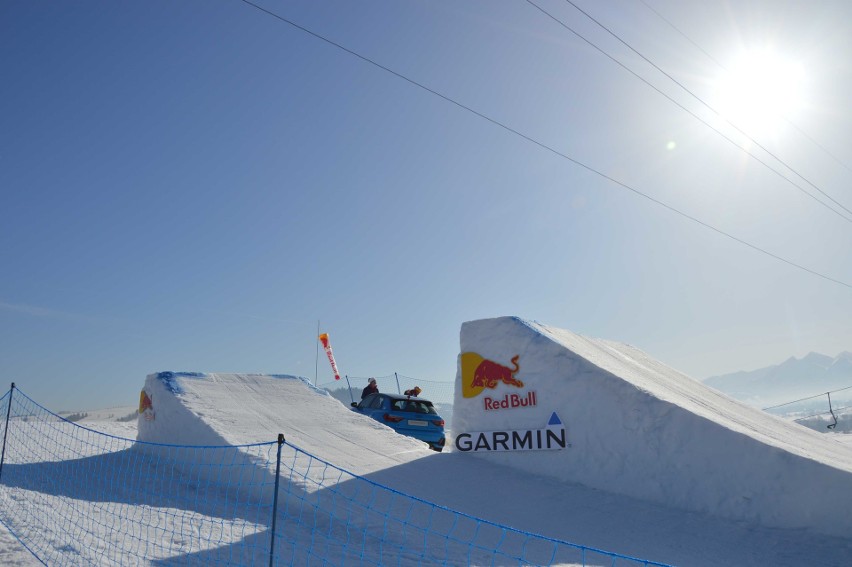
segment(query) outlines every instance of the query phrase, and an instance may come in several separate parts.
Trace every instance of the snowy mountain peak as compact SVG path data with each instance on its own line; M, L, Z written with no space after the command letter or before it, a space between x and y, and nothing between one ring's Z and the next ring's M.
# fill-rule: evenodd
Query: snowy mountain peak
M829 356L814 352L811 352L800 358L793 356L790 357L780 364L774 366L766 367L769 369L786 369L792 367L813 366L817 366L822 368L826 368L831 365L833 359Z
M852 353L847 352L843 352L833 360L827 371L833 375L848 375L852 379ZM850 380L850 385L852 385L852 380Z
M852 385L852 353L845 351L833 358L813 351L800 359L792 357L777 365L746 372L738 372L707 378L704 383L738 399L759 407L787 402L799 398L842 388Z
M802 362L804 362L826 368L831 365L833 361L832 357L821 354L815 352L811 352L802 358Z

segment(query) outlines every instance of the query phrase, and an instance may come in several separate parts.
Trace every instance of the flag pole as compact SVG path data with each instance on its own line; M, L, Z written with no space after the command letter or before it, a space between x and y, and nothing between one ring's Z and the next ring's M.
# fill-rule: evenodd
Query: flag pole
M317 386L318 376L318 369L319 347L319 340L315 338L316 342L316 348L315 371L315 381L314 385ZM317 329L317 337L320 333L320 321L318 318Z

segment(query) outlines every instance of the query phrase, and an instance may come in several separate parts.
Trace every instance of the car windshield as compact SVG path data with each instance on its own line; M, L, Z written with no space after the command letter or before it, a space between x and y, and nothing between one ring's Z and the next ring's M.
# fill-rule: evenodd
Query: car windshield
M425 414L438 415L431 402L419 400L404 400L395 400L393 403L393 409L399 411Z
M383 399L381 395L376 394L372 394L360 401L357 407L360 409L379 409L382 407Z

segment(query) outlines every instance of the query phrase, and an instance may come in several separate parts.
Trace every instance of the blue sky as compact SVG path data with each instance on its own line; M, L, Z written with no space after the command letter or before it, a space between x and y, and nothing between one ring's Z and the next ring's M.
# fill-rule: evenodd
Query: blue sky
M831 355L852 348L852 289L792 267L694 223L498 126L240 1L38 3L7 0L0 9L0 369L5 379L54 410L134 404L146 374L163 370L287 373L315 377L317 320L330 335L341 372L353 376L400 374L438 381L455 378L459 325L468 320L513 314L595 337L628 342L695 378L765 366L814 350ZM813 200L526 2L264 2L260 5L683 212L775 255L846 284L852 284L852 223ZM852 15L847 2L679 2L628 0L610 3L575 3L702 99L717 100L721 70L748 49L766 49L803 67L801 100L787 115L751 136L839 203L851 209L852 41L844 24ZM535 0L537 4L778 170L783 167L566 2ZM328 382L332 371L321 357L317 379ZM796 183L852 218L802 180Z

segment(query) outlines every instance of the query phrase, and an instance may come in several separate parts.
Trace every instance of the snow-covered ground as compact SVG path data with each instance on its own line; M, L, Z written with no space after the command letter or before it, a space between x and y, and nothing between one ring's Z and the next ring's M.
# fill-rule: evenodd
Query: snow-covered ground
M371 475L372 480L415 492L444 505L469 512L485 518L541 534L564 538L576 543L682 566L822 566L847 567L852 557L852 541L810 534L802 530L766 529L740 522L731 522L705 515L670 509L600 491L520 473L503 467L485 466L481 459L471 460L462 454L426 454L416 468L394 469ZM43 565L5 529L0 529L0 565L26 567ZM87 420L85 426L113 435L135 438L136 423ZM500 477L501 498L483 498L479 492L470 493L469 486L477 481L477 475ZM852 435L833 437L852 447ZM401 437L391 447L408 445ZM443 485L435 492L430 492L436 483ZM313 447L317 455L323 455L319 447Z
M852 494L832 491L845 482L852 445L851 436L815 433L763 415L693 383L682 383L667 370L630 347L576 337L558 329L535 328L532 344L520 351L521 377L526 389L536 388L545 412L558 400L541 377L559 378L559 373L579 366L590 382L566 388L574 397L582 390L590 410L584 415L559 405L573 445L567 451L478 456L451 449L439 454L362 416L298 378L250 375L150 376L143 386L152 402L148 417L137 422L117 422L123 411L89 412L80 425L120 437L191 444L247 444L272 440L278 432L284 433L288 442L333 464L387 487L482 519L564 541L667 564L697 566L814 566L847 567L852 563L852 538L829 535L816 529L769 527L759 513L753 521L724 517L729 497L719 479L724 474L761 476L766 463L762 451L783 456L772 462L773 476L782 485L796 479L816 501L831 495L852 515ZM665 429L668 418L687 431L697 449L680 451L683 476L612 452L612 464L622 468L623 483L637 483L644 473L648 487L663 483L686 486L704 501L719 501L715 515L629 494L635 487L607 490L567 479L563 468L572 462L579 473L592 465L579 463L585 458L601 468L602 484L616 478L597 452L584 445L589 439L624 451L639 435L650 436L663 431L662 438L678 444L680 438ZM0 534L0 565L40 565L6 530ZM534 346L571 346L574 356L558 355L563 365L538 374L533 360ZM821 484L799 473L799 459L811 461L816 474L826 466L840 475L839 485ZM508 363L518 346L507 337L488 332L490 344L503 346L483 355ZM592 436L576 418L595 419L593 408L616 425ZM749 452L731 458L720 439L738 439ZM631 419L612 414L610 395L615 391ZM655 459L673 458L651 438L643 451L652 451ZM611 379L629 374L630 386L623 390ZM611 373L607 380L585 367L587 363ZM716 458L727 454L731 462L707 462L707 453ZM493 419L495 428L512 424L505 416ZM516 391L504 382L493 389L495 393ZM749 482L733 475L731 482L740 489ZM464 348L477 346L472 335L462 341ZM809 454L800 455L809 439L814 442ZM694 461L704 462L704 471L694 469ZM462 427L471 422L469 417L457 421ZM659 404L672 406L661 415ZM624 463L645 468L631 471ZM703 483L708 494L697 493ZM96 541L78 543L96 547ZM646 421L656 426L646 431ZM88 504L77 501L78 510ZM709 449L702 458L700 447Z
M852 541L809 534L802 530L766 529L739 522L730 522L704 515L665 508L576 485L568 485L502 468L483 467L479 460L461 459L451 454L427 454L416 469L392 469L370 476L373 480L421 494L441 504L537 533L565 538L573 542L677 565L704 566L826 566L847 567L852 557ZM30 567L43 565L5 529L0 529L0 565ZM477 475L500 476L501 499L484 498L464 488L475 482ZM113 435L135 438L136 423L87 420L85 426ZM852 447L852 435L832 437ZM435 483L433 477L443 479L437 492L430 492ZM398 439L391 447L407 444L404 439ZM322 455L320 447L314 447L316 454Z

